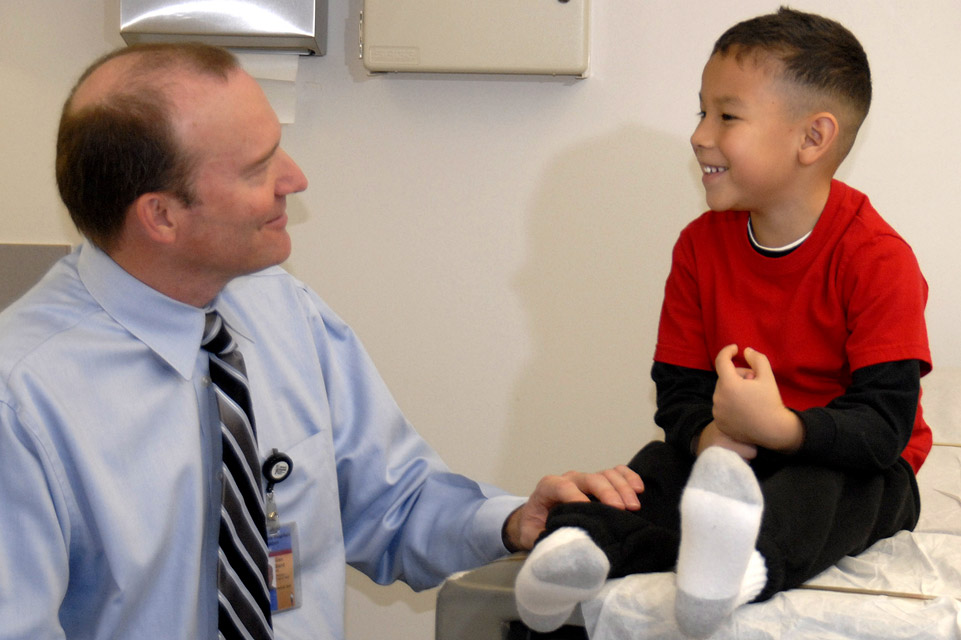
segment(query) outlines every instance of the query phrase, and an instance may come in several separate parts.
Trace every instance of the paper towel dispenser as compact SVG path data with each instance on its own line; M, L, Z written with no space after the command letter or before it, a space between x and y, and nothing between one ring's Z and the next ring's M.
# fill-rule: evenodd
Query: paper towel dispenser
M128 44L144 42L197 41L238 49L282 51L307 55L326 53L327 0L121 0L121 35Z
M588 72L590 47L589 0L364 0L360 29L361 57L367 70L374 72L403 72L490 73L569 75L584 77Z

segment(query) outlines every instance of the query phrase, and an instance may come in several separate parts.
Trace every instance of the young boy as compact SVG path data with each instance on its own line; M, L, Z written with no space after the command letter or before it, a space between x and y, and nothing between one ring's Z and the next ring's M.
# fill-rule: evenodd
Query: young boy
M678 239L665 292L652 375L657 387L656 423L665 431L666 441L650 443L629 463L645 480L640 512L618 512L596 504L564 505L551 512L546 531L518 575L515 599L527 625L542 632L561 625L576 604L597 595L607 578L634 573L676 570L675 616L681 630L692 637L710 636L741 603L763 600L802 583L843 558L916 523L920 507L915 475L931 447L931 434L920 411L920 378L931 370L924 317L927 287L911 249L879 216L865 196L833 178L868 111L872 91L867 57L854 35L834 21L786 8L733 26L718 40L702 74L700 122L691 138L711 210L690 224Z

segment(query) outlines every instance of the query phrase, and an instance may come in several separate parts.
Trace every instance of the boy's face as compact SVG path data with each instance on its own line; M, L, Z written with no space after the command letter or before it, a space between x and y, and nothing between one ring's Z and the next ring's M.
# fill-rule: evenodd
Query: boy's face
M708 206L715 211L742 210L760 214L789 205L798 167L798 151L805 137L801 119L791 113L788 91L777 77L775 64L747 55L739 62L734 55L714 54L704 68L700 95L701 119L691 138L693 149L703 172L702 182L705 188Z

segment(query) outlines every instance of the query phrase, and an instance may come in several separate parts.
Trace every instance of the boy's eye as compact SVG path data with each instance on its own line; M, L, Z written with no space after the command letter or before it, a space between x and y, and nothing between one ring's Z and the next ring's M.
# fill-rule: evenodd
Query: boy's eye
M737 117L731 114L727 113L721 113L716 116L722 121L732 121L737 119ZM699 120L704 120L707 116L706 111L702 110L696 113Z

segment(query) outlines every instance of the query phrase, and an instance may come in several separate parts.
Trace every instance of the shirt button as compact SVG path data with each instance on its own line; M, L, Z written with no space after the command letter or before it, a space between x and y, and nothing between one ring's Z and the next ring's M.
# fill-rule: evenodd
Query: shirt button
M202 383L205 387L209 387L211 384L211 378L208 376L204 376L202 379Z

